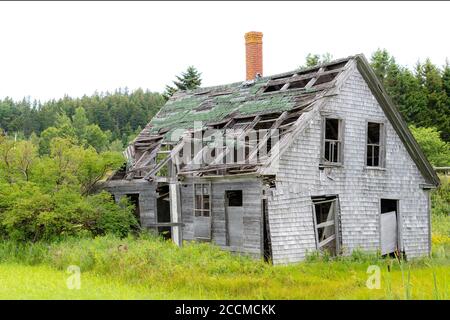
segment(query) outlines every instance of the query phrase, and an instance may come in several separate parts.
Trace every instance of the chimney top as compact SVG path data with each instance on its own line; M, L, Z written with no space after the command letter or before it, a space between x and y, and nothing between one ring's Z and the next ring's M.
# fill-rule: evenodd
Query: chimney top
M245 37L246 43L262 43L262 40L263 34L264 33L255 31L251 31L246 33L245 32Z
M250 80L254 79L258 76L262 76L263 72L262 57L262 42L263 32L251 31L246 33L245 34L246 56L246 80Z

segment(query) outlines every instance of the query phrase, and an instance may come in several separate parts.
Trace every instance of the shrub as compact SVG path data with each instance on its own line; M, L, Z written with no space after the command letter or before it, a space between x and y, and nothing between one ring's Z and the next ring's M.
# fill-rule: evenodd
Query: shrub
M83 196L76 191L65 188L56 191L50 195L45 193L36 185L32 183L23 183L19 185L10 186L0 193L0 223L4 237L18 241L54 240L60 238L70 236L93 236L111 233L124 238L131 230L137 226L137 222L132 212L132 208L127 202L117 205L106 192L87 196Z
M435 128L429 128L410 126L410 129L418 143L432 165L439 167L440 166L450 166L450 144L442 140L440 136L440 132Z

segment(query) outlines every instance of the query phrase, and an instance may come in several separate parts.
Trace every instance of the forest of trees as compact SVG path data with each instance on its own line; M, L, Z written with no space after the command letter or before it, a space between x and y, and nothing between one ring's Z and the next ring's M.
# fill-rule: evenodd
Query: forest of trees
M121 142L123 146L128 143L130 136L133 136L145 126L166 101L161 94L140 89L130 92L126 89L119 89L112 93L97 93L79 98L65 97L61 99L44 102L25 100L16 102L9 98L0 100L0 128L10 136L16 135L21 138L29 138L33 132L39 137L47 128L58 126L58 124L74 117L78 108L84 109L87 120L86 124L97 125L107 136L109 143L117 140Z

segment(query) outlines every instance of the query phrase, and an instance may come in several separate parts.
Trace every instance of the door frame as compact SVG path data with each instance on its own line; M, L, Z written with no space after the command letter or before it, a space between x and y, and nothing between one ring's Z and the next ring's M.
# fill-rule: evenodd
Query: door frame
M311 197L311 201L313 220L314 235L315 237L316 250L320 251L318 235L317 229L317 219L315 205L322 203L331 202L334 212L334 228L335 232L334 234L335 238L334 239L336 244L335 248L336 252L336 256L340 254L341 248L340 225L340 204L338 195L319 195L317 196ZM329 197L329 198L333 197L333 199L324 200L318 201L313 200L317 197Z
M381 204L382 200L389 200L396 201L396 209L397 231L397 248L400 253L404 251L403 245L402 232L402 224L400 208L400 198L390 197L380 197L379 201L378 216L378 224L379 244L378 249L381 253L381 220L382 208Z

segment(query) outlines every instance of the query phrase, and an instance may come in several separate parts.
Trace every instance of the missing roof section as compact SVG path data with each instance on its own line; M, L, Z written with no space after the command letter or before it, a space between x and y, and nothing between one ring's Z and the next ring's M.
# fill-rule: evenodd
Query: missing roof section
M289 83L289 87L287 88L288 90L295 89L300 89L305 87L309 82L312 78L307 78L302 80L294 81Z
M271 92L280 91L281 89L284 85L285 84L279 84L277 85L271 85L267 86L263 92L265 93L267 92Z
M266 93L297 89L306 89L310 87L315 87L332 82L340 72L342 72L348 61L340 61L336 63L325 65L294 73L289 73L276 76L270 79L264 88L259 92Z
M329 73L319 76L318 78L314 84L314 86L316 86L333 81L336 77L338 75L339 71L337 71L333 73Z

